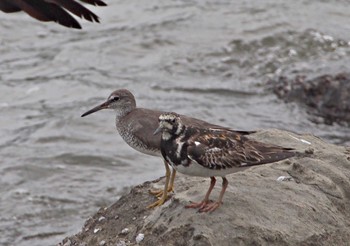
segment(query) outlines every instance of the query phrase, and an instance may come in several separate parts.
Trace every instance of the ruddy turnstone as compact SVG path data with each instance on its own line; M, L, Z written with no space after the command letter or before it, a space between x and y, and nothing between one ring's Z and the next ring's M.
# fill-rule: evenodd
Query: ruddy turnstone
M153 110L136 107L136 102L133 94L129 91L125 89L121 89L113 92L104 103L101 104L84 113L82 117L86 116L102 109L113 109L116 114L116 127L119 133L126 143L133 148L145 154L156 156L161 156L160 148L161 136L157 136L153 135L154 130L158 127L158 119L162 111ZM173 191L174 183L176 173L175 169L171 171L169 166L165 160L164 163L166 170L166 176L165 185L163 190L152 190L151 193L161 198L154 203L148 206L149 208L158 206L164 203L168 196L168 192ZM234 131L229 128L211 124L201 120L185 116L181 116L184 123L188 125L192 125L198 127L203 127L221 129L229 132L231 131L238 135L243 134L249 134L253 132L241 131Z
M183 119L183 117L175 113L162 113L159 118L159 126L153 134L161 133L161 152L163 157L173 168L181 173L194 176L209 177L211 178L210 186L204 198L201 202L188 204L185 208L199 208L199 212L209 212L213 211L221 205L228 182L225 176L251 166L269 163L279 161L293 156L297 153L292 149L264 143L251 140L240 134L220 128L188 125ZM218 201L214 202L209 201L209 197L216 181L215 176L221 176L223 181Z

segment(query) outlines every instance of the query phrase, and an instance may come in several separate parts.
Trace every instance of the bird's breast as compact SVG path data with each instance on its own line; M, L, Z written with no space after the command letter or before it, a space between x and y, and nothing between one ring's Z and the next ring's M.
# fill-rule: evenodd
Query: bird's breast
M133 134L133 131L127 127L122 127L119 125L117 125L117 128L118 132L123 139L129 146L138 151L145 154L155 156L161 156L161 153L159 148L155 148L142 141L137 135Z
M164 148L164 152L166 156L166 160L173 166L177 166L182 165L186 166L189 165L189 160L187 156L186 146L185 142L178 139L174 139L176 140L166 141L162 141L161 146L162 144L162 148Z

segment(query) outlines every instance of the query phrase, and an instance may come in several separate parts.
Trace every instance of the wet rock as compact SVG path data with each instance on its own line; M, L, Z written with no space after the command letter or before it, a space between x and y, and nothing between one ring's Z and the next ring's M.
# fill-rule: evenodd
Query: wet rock
M313 148L312 153L307 155L303 154L285 161L253 167L244 171L228 175L229 184L224 199L224 204L212 213L199 213L194 209L187 209L183 207L191 201L200 201L204 196L209 184L209 178L190 177L179 174L176 178L175 188L176 192L163 206L153 209L146 209L147 205L153 202L156 198L149 194L148 190L161 183L164 179L144 183L135 187L118 201L105 210L101 210L85 223L86 227L93 228L98 225L102 230L95 234L93 230L83 231L62 241L61 246L68 242L72 245L99 245L100 241L105 241L105 245L145 245L149 246L160 245L218 245L222 246L236 245L348 245L350 238L350 163L347 159L350 152L346 147L329 144L316 137L309 135L299 135L289 132L273 130L255 132L253 138L257 140L294 148L302 154L308 149ZM214 187L211 198L217 200L220 190L220 183ZM288 182L281 182L276 180L281 176L288 177ZM126 234L120 233L125 227L130 231ZM105 217L104 224L98 220L101 216Z
M337 123L350 126L350 74L346 73L342 73L334 76L330 75L325 75L311 79L307 79L306 76L297 76L293 79L289 79L285 77L281 77L278 79L269 81L275 94L286 102L296 102L306 106L309 113L318 117L323 117L324 123L329 124ZM312 120L317 121L317 118L313 117Z

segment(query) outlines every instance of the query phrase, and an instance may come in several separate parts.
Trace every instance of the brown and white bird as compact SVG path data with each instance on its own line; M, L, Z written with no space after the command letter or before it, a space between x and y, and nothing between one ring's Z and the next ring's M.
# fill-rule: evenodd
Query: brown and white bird
M106 101L99 105L84 113L82 117L86 116L102 109L111 109L115 111L116 115L116 127L119 133L126 143L133 148L145 154L161 157L160 145L161 141L161 135L156 136L152 134L158 126L158 117L165 112L142 108L138 108L133 94L129 91L125 89L119 89L110 94ZM162 205L168 197L168 192L173 191L173 188L176 171L174 170L171 171L168 164L164 162L166 170L166 179L164 189L151 191L152 194L156 194L160 199L148 207L151 207ZM184 123L198 127L215 128L233 132L238 135L244 134L242 135L253 133L246 131L235 131L228 128L216 125L194 118L183 116L181 116Z
M192 203L186 208L199 208L199 212L209 212L213 211L221 205L228 182L225 176L252 166L275 162L294 156L296 153L292 149L264 143L251 140L241 134L221 128L189 125L183 120L183 117L175 113L162 113L159 118L159 126L154 134L162 132L161 137L161 152L163 157L173 168L181 173L193 176L207 177L211 178L210 186L203 200L197 203ZM210 202L209 197L216 181L215 176L222 177L223 182L219 198L216 202Z
M6 13L10 13L22 11L26 12L29 15L37 20L46 22L48 21L52 21L56 22L61 25L72 28L76 28L81 29L81 25L79 23L74 17L69 14L69 12L78 17L93 22L99 22L99 17L76 0L0 0L0 10ZM101 6L106 6L106 3L101 0L81 0L81 2L87 3L92 5Z

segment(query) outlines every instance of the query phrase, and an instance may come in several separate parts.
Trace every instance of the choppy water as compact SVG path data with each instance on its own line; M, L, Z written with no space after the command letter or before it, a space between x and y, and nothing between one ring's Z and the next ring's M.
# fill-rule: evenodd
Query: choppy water
M347 71L350 58L350 6L347 1L279 1L275 0L250 2L244 1L134 1L119 1L108 1L110 7L95 9L102 18L100 25L85 23L83 31L69 30L54 24L39 23L23 14L13 15L0 14L0 235L0 245L54 245L66 236L77 232L87 218L100 207L114 202L127 187L164 175L161 160L141 154L128 147L116 133L113 112L100 112L85 118L79 118L83 112L101 102L115 89L127 88L134 93L139 106L175 111L239 129L280 128L298 132L312 133L335 143L350 144L349 129L338 126L316 125L309 121L304 109L292 104L282 104L276 97L265 90L263 84L268 78L280 75L293 76L298 72L312 77L317 75Z

